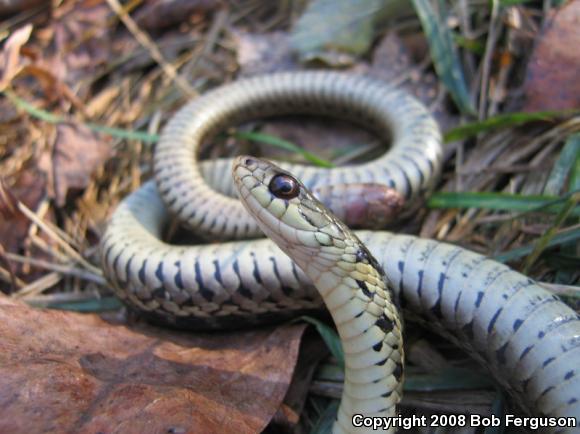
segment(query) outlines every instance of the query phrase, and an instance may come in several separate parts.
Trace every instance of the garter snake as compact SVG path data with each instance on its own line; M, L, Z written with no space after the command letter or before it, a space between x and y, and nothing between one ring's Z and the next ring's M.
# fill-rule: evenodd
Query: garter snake
M278 224L279 231L265 230L288 250L293 242L318 251L315 262L294 254L299 267L270 240L233 241L195 246L170 245L160 239L169 216L173 214L204 235L218 239L252 237L261 233L256 223L237 200L217 192L231 192L231 160L222 159L202 171L196 157L200 143L227 126L258 117L295 113L320 114L352 120L391 140L391 149L381 158L361 166L323 170L300 166L267 166L254 180L263 184L274 175L272 170L303 180L300 190L353 183L383 183L411 201L431 187L440 169L442 150L438 127L421 104L400 91L368 78L328 72L274 74L235 82L212 91L185 106L167 123L154 157L155 183L149 182L125 199L114 213L102 241L102 264L112 288L129 306L152 317L177 326L236 327L241 323L261 322L320 308L323 304L311 274L340 268L339 273L351 273L348 283L360 301L340 311L340 300L329 307L332 314L353 315L357 327L344 331L349 337L371 329L367 337L344 351L355 355L347 360L347 378L354 385L345 387L339 433L354 409L391 414L399 396L402 373L402 351L393 349L400 329L391 306L398 298L405 313L461 346L486 367L524 410L532 415L580 417L580 319L576 313L530 279L488 258L448 244L380 231L359 231L354 235L331 217L333 226L355 243L342 253L343 267L332 265L337 252L325 251L326 236L304 237L283 230L286 226ZM309 204L289 207L280 216L293 224L319 228L330 215L308 195ZM367 293L382 293L388 302L358 312ZM261 215L275 216L283 209L278 201L272 201ZM548 428L549 432L578 432L574 429ZM325 286L338 281L331 277L323 279ZM338 234L333 249L342 246ZM387 281L381 279L380 268L384 269ZM349 368L366 366L350 374ZM373 383L367 387L355 386L367 382Z

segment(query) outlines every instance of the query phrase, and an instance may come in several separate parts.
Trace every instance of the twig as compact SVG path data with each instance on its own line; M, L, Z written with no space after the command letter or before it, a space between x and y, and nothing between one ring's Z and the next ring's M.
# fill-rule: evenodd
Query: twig
M39 267L58 272L63 274L81 278L81 279L91 281L102 285L106 285L106 280L100 275L96 275L88 271L73 268L71 265L53 263L43 260L26 257L17 254L7 253L5 257L12 261L22 263L27 263Z
M43 276L35 281L27 285L22 288L17 292L11 295L14 298L23 298L30 295L35 295L41 293L46 290L54 286L62 280L62 276L58 272L53 272Z
M499 0L493 0L492 7L492 14L490 20L489 31L486 44L485 54L482 63L482 72L480 92L479 109L478 116L480 120L486 118L487 100L491 62L498 32L497 28L499 9L500 7Z
M94 266L84 259L80 253L79 253L60 237L56 231L52 229L50 225L39 217L25 205L19 201L17 206L20 211L28 218L37 225L67 253L70 257L74 259L96 275L101 275L102 273L99 268Z
M135 22L124 9L118 0L106 0L113 11L118 15L120 19L141 45L149 51L151 56L159 65L168 78L174 82L188 97L192 98L197 96L198 94L187 82L184 78L180 77L175 67L166 61L158 47L150 37L146 33L141 30Z

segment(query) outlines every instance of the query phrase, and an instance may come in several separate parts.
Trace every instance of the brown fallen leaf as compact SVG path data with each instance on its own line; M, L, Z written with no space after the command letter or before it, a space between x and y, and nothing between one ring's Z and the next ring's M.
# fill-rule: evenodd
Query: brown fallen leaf
M71 123L58 124L52 160L52 165L54 185L54 191L57 204L61 206L65 204L68 190L81 190L87 186L91 176L108 158L111 154L110 140L96 134L83 125Z
M234 30L232 33L237 48L236 53L240 76L249 76L274 72L277 71L287 71L301 69L301 65L296 60L291 50L290 45L289 37L287 33L280 31L265 33L251 33L241 30Z
M434 73L422 69L412 60L416 57L412 51L418 51L419 42L401 39L395 32L388 32L378 43L373 53L372 62L367 72L368 75L381 79L388 83L395 83L401 88L413 95L427 106L439 124L442 130L446 130L455 126L458 122L457 116L451 114L444 103L443 99L439 97L439 87L437 78ZM427 45L423 37L423 44Z
M10 186L0 180L0 244L3 245L5 250L9 252L19 252L27 236L30 225L30 220L17 209L17 201L21 201L29 208L35 210L46 193L46 180L41 172L34 170L22 170L15 182Z
M110 26L112 11L104 0L89 0L78 2L68 2L55 9L51 26L47 28L45 38L49 43L40 55L39 66L51 72L60 82L75 89L74 95L77 99L77 106L82 107L81 101L92 91L89 86L78 86L84 80L91 80L96 74L100 67L105 67L117 53L113 53L113 46L111 42L113 33Z
M28 41L31 35L33 27L31 24L27 24L12 33L6 42L2 51L0 54L0 91L5 90L10 84L13 78L28 64L28 60L20 55L20 50L24 44Z
M147 30L155 30L177 25L185 21L192 15L196 13L205 13L213 11L219 8L223 4L218 0L156 0L149 1L135 13L135 20L140 26Z
M580 44L580 0L572 0L562 7L555 9L545 23L542 30L536 39L536 46L528 66L524 87L526 98L524 110L529 111L574 109L580 107L580 82L577 78L577 73L580 68L580 51L576 49Z
M251 331L223 333L182 333L146 327L131 329L125 326L109 324L97 316L60 311L40 311L0 296L0 428L0 432L21 433L52 432L145 434L150 433L236 433L240 434L261 432L281 405L291 379L305 325L290 325Z
M45 3L49 4L49 0L4 0L0 2L0 15L11 14L27 10Z

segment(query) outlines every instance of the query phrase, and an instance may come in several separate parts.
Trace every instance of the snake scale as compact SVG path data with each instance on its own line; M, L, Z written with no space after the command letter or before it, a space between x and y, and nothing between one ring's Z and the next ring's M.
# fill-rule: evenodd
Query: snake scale
M220 328L280 319L321 308L323 295L343 340L346 367L345 388L334 432L365 432L352 426L349 419L354 413L392 415L400 397L403 359L395 301L399 301L406 317L416 319L460 346L485 366L525 412L535 416L580 418L580 316L532 280L502 264L454 245L381 231L350 231L307 192L309 188L324 192L329 185L348 189L350 185L386 185L410 202L430 190L440 170L442 155L440 132L423 105L397 89L365 77L332 72L276 73L238 81L215 89L184 106L166 125L154 156L155 179L127 197L114 212L102 240L102 266L115 293L131 307L165 323L181 327ZM264 206L257 223L238 200L223 193L232 194L231 158L202 164L196 159L200 145L228 126L262 117L298 113L330 116L356 122L389 140L392 147L380 158L360 166L323 169L284 164L280 168L253 158L247 166L237 163L234 175L246 201ZM260 227L292 256L292 260L270 239L230 241L201 245L172 245L162 241L163 228L174 215L200 234L216 239L236 239L260 236ZM291 176L301 180L299 197L274 200L269 182L277 173ZM578 428L554 428L545 432L578 432ZM336 296L327 300L329 290Z

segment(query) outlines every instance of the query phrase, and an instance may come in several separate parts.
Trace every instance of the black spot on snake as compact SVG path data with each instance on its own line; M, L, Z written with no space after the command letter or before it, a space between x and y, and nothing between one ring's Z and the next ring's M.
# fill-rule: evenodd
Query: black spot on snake
M140 281L143 285L146 285L145 266L146 268L147 258L143 263L138 273L138 277Z
M374 351L379 352L381 351L383 344L383 343L384 342L380 341L374 345L372 347Z
M383 313L381 317L374 323L378 327L386 334L390 333L394 328L395 324L393 321L386 317L387 316Z
M413 190L411 182L406 172L399 164L392 162L394 167L397 167L401 173L403 178L405 182L404 191L404 197L407 202L413 195Z
M160 261L156 270L155 275L161 283L162 282L164 281L163 266L162 267L163 262L161 261Z
M359 280L355 280L357 284L364 294L364 295L370 299L374 298L373 297L373 293L369 290L367 285L366 282Z
M388 391L381 395L381 397L386 398L388 398L392 393L392 391Z
M568 380L572 378L573 376L574 378L575 372L574 370L570 370L572 371L568 371L565 375L564 380Z
M462 327L462 331L469 340L472 341L474 336L473 325L473 321L470 322L466 324Z
M151 291L151 294L152 298L165 299L165 290L162 286Z
M514 332L518 330L523 323L524 322L520 319L518 319L514 321L513 326L513 330Z
M444 287L445 281L448 277L444 274L446 273L441 273L438 281L437 287L439 295L440 297L442 293Z
M550 391L554 389L554 386L551 386L547 388L540 394L540 398L541 397L545 395L550 392Z
M454 306L454 312L457 312L458 310L459 305L461 300L462 292L463 291L460 291L455 301Z
M418 276L419 280L418 283L417 292L420 298L422 295L422 290L423 280L424 270L420 270L419 272L418 270Z
M221 274L221 271L218 260L214 260L213 262L214 268L214 278L222 287L224 286Z
M256 281L260 284L264 283L262 281L258 266L254 252L251 252L251 254L253 262L253 276Z
M487 329L488 334L492 334L491 333L496 322L503 309L504 308L499 308L495 313L489 323Z
M125 265L125 270L127 278L130 278L131 274L131 268L130 266L133 259L135 255L132 255L129 259Z
M531 346L526 347L521 354L518 360L520 361L533 349L533 345L529 345Z
M439 298L438 300L434 306L430 309L430 311L436 318L440 319L444 318L443 317L441 306L441 301Z
M397 380L398 381L400 380L403 374L404 370L402 363L398 362L400 363L397 363L393 372L393 374Z
M484 294L484 292L481 292L481 291L477 293L477 296L475 304L476 307L479 307L483 298Z
M533 378L529 377L531 378L528 378L523 381L522 382L522 390L524 390L525 391L528 387L529 383L530 385L530 380Z
M369 263L369 256L370 256L369 252L361 247L356 253L355 256L355 260L358 264L360 262Z
M386 357L386 358L374 364L377 366L382 366L386 363L389 358L390 357Z
M575 404L577 401L577 399L576 398L572 398L566 403L569 405Z
M208 302L212 302L214 297L214 293L213 292L208 290L205 288L200 288L200 290L199 291L203 298L207 300Z
M181 272L181 268L180 265L177 272L175 275L174 280L175 286L181 290L184 290L185 288L182 278Z
M544 361L542 366L545 367L549 364L555 360L555 357L550 357L552 358L549 358Z
M240 284L236 291L238 292L245 297L249 299L253 299L253 295L254 295L248 288L241 284Z
M506 363L506 358L505 354L509 343L506 343L498 349L495 353L497 362L502 365Z

